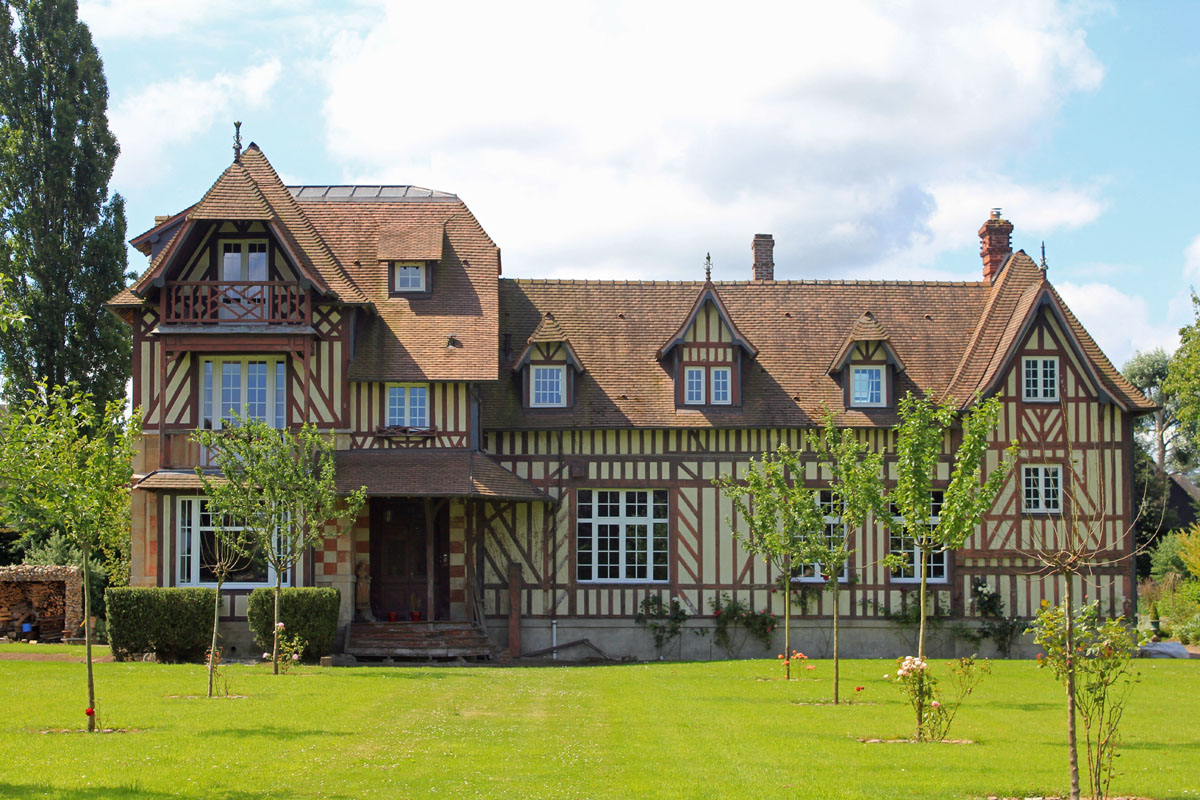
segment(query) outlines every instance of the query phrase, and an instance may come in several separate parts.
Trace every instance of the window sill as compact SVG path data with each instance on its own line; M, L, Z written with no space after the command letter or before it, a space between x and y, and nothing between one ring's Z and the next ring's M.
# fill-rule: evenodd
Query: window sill
M1022 401L1026 403L1039 404L1056 404L1060 402L1060 398L1056 397L1050 398L1040 398L1042 397L1035 398L1022 396Z
M822 578L804 577L794 577L790 580L793 584L802 583L800 584L820 585L828 584L828 581ZM838 584L849 584L849 578L847 577L838 577Z
M670 579L664 579L655 580L647 579L626 579L622 580L614 579L603 579L599 580L576 580L577 585L593 588L618 587L641 585L669 585Z
M896 584L918 586L920 585L920 578L903 578L889 577L888 584ZM926 583L930 585L949 585L950 582L948 578L927 578Z
M387 426L376 429L376 436L388 438L429 438L437 435L437 431L435 427L430 427Z

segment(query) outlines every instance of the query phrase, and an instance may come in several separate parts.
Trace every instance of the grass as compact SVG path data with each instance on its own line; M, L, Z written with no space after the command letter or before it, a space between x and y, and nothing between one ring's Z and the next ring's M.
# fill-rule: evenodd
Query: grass
M777 662L758 661L545 668L303 668L275 678L265 666L226 666L234 699L202 699L206 677L202 665L97 664L98 718L103 726L132 729L112 735L44 734L40 731L83 727L85 699L83 666L72 662L0 661L0 797L198 797L656 797L969 798L997 794L1023 797L1066 790L1065 707L1059 684L1029 661L999 662L961 711L950 736L971 739L976 744L861 744L858 737L898 738L910 734L910 710L883 676L893 661L843 661L843 689L858 701L847 706L798 705L828 698L830 663L821 661L800 680L784 683ZM1141 676L1126 714L1115 792L1160 798L1200 798L1200 663L1157 660L1138 663Z
M81 662L84 657L85 646L71 646L56 644L31 644L15 642L0 643L0 653L66 654L77 656ZM93 644L93 659L108 655L111 651L107 645Z

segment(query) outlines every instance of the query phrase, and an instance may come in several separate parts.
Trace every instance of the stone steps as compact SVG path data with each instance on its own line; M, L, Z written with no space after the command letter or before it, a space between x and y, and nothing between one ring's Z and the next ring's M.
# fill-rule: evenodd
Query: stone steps
M373 623L354 623L350 625L345 652L357 658L379 658L425 660L460 658L493 658L496 654L496 648L484 632L470 622L377 622Z

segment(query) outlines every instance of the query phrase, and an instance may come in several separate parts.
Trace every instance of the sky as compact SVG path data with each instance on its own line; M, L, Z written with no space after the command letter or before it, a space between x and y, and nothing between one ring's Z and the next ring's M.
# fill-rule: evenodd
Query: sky
M109 78L109 122L122 147L110 188L126 197L130 238L199 199L232 158L233 120L241 120L244 140L257 142L287 184L411 184L457 193L502 249L505 276L610 279L701 279L705 255L712 253L714 280L748 280L753 234L773 233L778 279L981 279L978 230L993 206L1014 224L1013 246L1038 257L1044 240L1050 280L1118 367L1138 350L1176 347L1179 327L1192 321L1191 286L1200 281L1200 164L1195 147L1200 111L1200 3L1001 2L921 2L646 3L434 3L286 0L213 0L165 5L159 0L80 0L80 16L90 27ZM130 269L144 270L144 257L130 249Z

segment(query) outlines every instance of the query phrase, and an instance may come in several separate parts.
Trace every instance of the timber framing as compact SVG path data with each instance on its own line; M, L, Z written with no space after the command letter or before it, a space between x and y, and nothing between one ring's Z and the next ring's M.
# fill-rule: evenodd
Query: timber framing
M806 485L829 484L804 439L828 410L884 460L887 481L894 477L896 401L907 392L929 392L967 408L980 396L997 396L1003 411L984 461L996 469L1010 440L1019 442L1018 466L990 511L963 547L946 555L945 577L930 584L937 613L968 621L977 614L971 591L981 581L1000 593L1009 614L1028 616L1062 592L1030 556L1031 542L1051 536L1076 512L1097 525L1112 563L1080 578L1077 590L1113 614L1128 611L1134 592L1132 565L1132 418L1155 407L1121 377L1025 252L985 252L985 276L979 281L538 281L500 278L500 251L458 196L414 187L284 187L259 149L251 145L196 203L132 240L151 260L145 275L109 303L131 325L135 402L145 419L133 501L133 583L181 586L201 545L188 509L199 508L194 468L209 468L210 456L192 442L192 431L247 411L288 426L315 423L337 444L339 489L366 487L372 499L348 536L328 538L288 577L294 585L331 585L343 590L343 624L360 614L468 622L536 651L553 624L616 654L644 651L633 620L648 598L677 599L697 618L725 593L780 615L789 596L775 571L743 552L733 534L739 520L712 482L783 444L800 451ZM916 584L880 566L893 545L889 519L872 519L850 535L853 552L839 600L841 616L868 632L904 614L915 603ZM815 625L832 613L831 594L798 581L794 617ZM1031 509L1020 476L1027 465L1034 475L1058 475L1058 504ZM222 282L222 260L232 253L260 253L260 281ZM1053 402L1023 391L1023 362L1054 370ZM395 292L393 264L399 260L424 264L423 292ZM933 485L946 486L958 433L947 435ZM355 582L375 580L370 609L354 607ZM235 591L224 616L229 623L245 618L245 598ZM854 403L854 370L872 387ZM537 399L530 384L535 369L545 382Z

